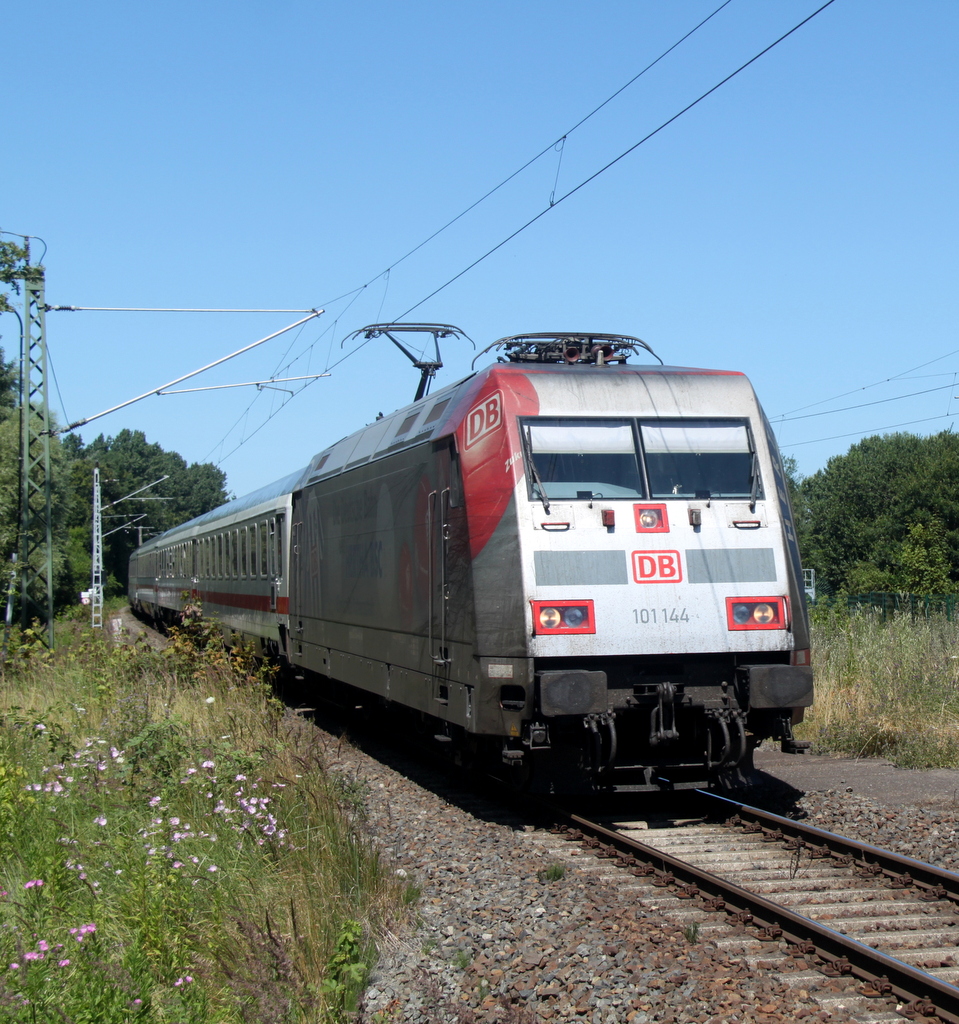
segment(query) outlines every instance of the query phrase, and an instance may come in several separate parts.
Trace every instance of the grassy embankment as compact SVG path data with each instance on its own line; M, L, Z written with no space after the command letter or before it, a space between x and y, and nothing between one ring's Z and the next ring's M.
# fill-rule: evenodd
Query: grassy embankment
M341 808L312 725L287 713L250 659L228 656L215 641L199 649L182 637L163 652L112 644L100 631L61 627L53 656L23 636L0 681L0 1019L11 1022L85 1024L337 1021L362 986L376 933L402 912L407 896Z
M819 609L814 614L812 654L816 688L815 703L796 735L813 741L816 750L850 756L881 756L904 768L959 767L959 624L944 617L916 618L898 614L883 621L880 616L866 612L849 616L844 610Z

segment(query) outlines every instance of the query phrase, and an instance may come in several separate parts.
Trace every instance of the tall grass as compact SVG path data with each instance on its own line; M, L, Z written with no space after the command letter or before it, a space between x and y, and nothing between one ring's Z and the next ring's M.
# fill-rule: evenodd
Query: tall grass
M959 767L959 624L940 616L922 618L900 613L886 618L871 612L850 615L844 610L818 609L814 615L812 656L815 675L815 703L796 733L803 738L813 740L818 750L852 756L881 756L904 768Z
M335 1021L341 1018L363 981L375 935L403 907L402 892L340 806L326 773L316 730L273 699L268 682L242 652L230 655L202 625L197 638L177 637L166 651L114 644L101 633L75 629L52 656L25 636L7 665L0 686L0 1018L13 1022L83 1024Z

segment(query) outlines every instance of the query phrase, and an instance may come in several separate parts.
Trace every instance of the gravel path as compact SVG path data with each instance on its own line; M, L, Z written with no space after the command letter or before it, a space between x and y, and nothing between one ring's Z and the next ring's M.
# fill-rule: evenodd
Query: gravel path
M400 873L421 888L418 929L385 939L359 1018L370 1024L388 1021L523 1024L538 1021L587 1021L591 1024L643 1024L852 1020L839 1009L830 1016L801 988L787 988L769 973L754 971L742 957L729 955L650 909L603 877L599 863L570 844L558 844L489 800L473 796L393 751L376 750L378 760L332 737L328 749L329 768L346 776L352 792L363 791L365 824ZM830 983L823 977L822 992L830 992Z

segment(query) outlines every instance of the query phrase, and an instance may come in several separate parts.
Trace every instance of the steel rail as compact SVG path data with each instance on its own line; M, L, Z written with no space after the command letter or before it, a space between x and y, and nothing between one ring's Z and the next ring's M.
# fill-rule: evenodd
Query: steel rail
M879 982L900 1000L926 1015L933 1013L948 1024L959 1024L959 989L878 950L711 873L600 824L554 807L558 818L566 819L568 829L607 839L610 849L658 867L658 874L668 882L684 882L691 896L703 891L718 900L715 909L736 908L741 924L756 923L800 946L812 946L822 959L833 965L837 973L850 973L866 981Z
M780 832L784 836L802 840L810 848L820 847L840 856L860 856L859 864L877 864L889 877L907 884L932 890L939 897L959 901L959 875L912 858L824 830L815 826L795 821L713 793L698 791L709 802L716 802L732 807L739 818L769 827L767 831Z

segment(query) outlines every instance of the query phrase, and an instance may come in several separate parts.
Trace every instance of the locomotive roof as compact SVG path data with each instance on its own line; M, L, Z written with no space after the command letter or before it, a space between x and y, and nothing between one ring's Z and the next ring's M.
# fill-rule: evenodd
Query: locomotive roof
M307 485L432 439L450 435L466 412L460 405L460 400L478 390L490 376L570 375L598 379L612 375L634 375L654 377L733 377L746 381L741 371L735 371L652 364L622 364L601 366L558 363L528 363L496 362L428 396L377 419L319 452L306 467L172 529L146 543L144 547L161 540L170 540L174 534L252 509L261 504L272 502Z

